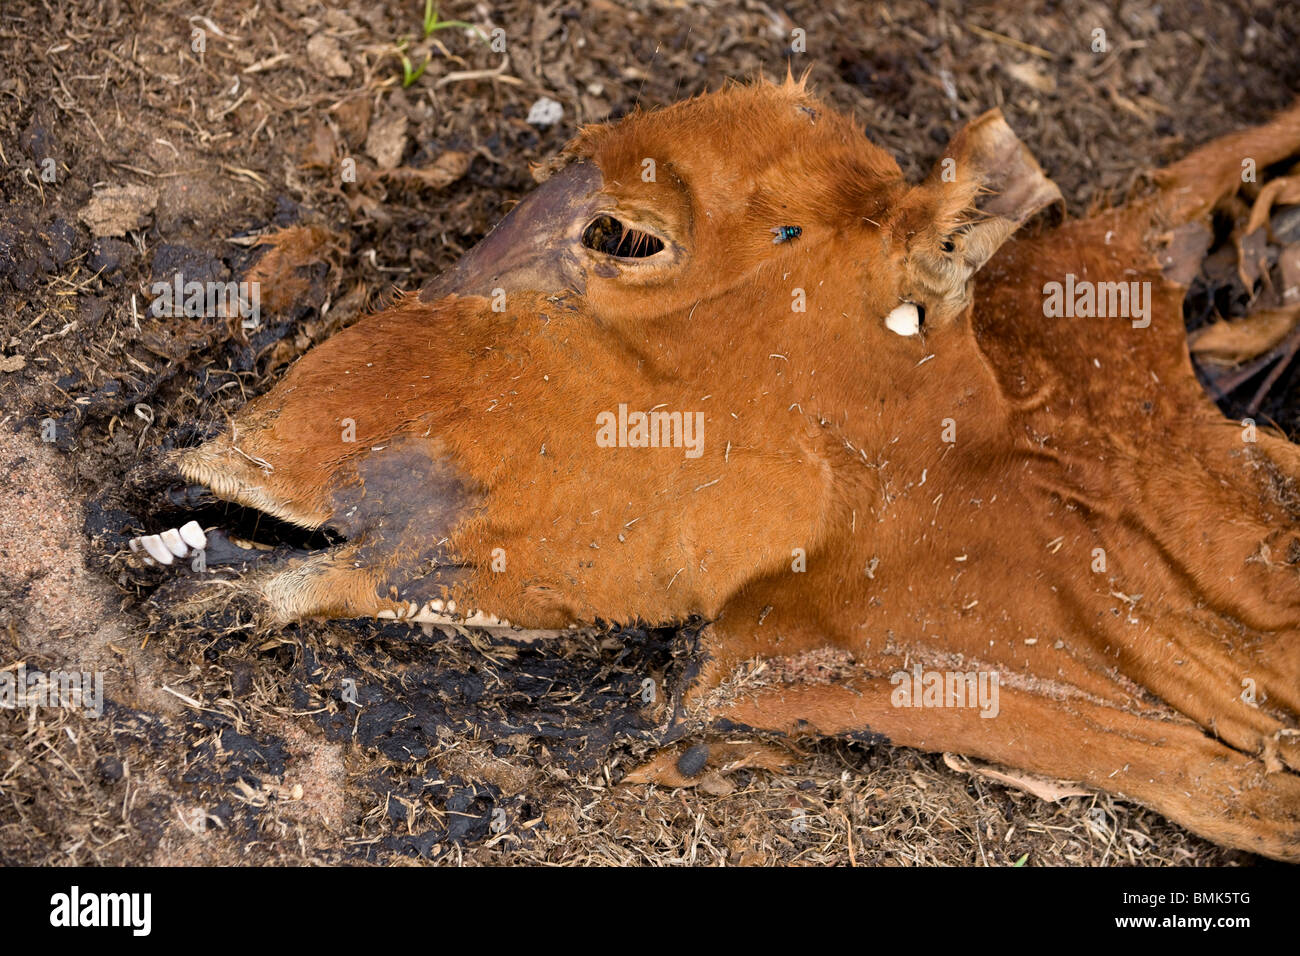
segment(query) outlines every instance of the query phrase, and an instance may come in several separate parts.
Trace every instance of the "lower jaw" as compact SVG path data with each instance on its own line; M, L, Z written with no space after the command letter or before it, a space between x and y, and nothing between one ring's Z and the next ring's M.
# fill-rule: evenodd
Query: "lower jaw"
M578 624L571 624L565 629L543 628L525 628L513 624L508 620L481 610L471 610L463 614L459 613L455 601L434 600L420 604L413 602L396 602L393 610L380 610L375 616L375 620L419 625L427 631L435 627L448 628L471 628L485 630L496 635L522 641L530 641L561 636L580 629Z
M376 615L376 619L403 621L414 624L455 625L470 627L495 628L509 629L513 626L509 621L479 610L473 610L462 616L456 616L457 607L455 601L432 600L421 605L415 602L407 602L404 606L398 601L394 610L380 610Z
M233 536L217 528L203 529L197 521L193 520L166 531L131 539L129 546L134 562L148 566L185 566L201 573L220 569L242 573L252 572L261 562L294 558L309 559L315 553L288 545L270 546ZM419 625L427 632L434 628L479 629L514 640L529 641L559 636L579 629L579 625L571 624L566 628L524 628L489 612L477 609L460 610L455 600L404 601L400 600L380 601L390 606L370 612L361 611L353 614L289 614L274 597L287 598L288 594L276 595L266 593L279 617L287 621L315 617L342 617Z

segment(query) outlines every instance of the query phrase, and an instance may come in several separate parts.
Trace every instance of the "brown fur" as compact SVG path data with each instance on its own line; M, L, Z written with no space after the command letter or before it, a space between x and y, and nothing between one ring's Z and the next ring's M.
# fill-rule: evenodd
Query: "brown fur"
M340 257L340 237L326 229L316 226L295 226L279 230L260 239L256 245L269 247L267 251L244 275L244 281L258 283L269 292L263 305L275 312L287 310L308 290L309 280L300 273L303 268L319 262L327 262L336 268Z
M1192 374L1181 317L1182 292L1156 265L1156 235L1203 215L1235 186L1242 155L1265 166L1300 148L1300 110L1205 148L1162 173L1150 198L996 248L1018 224L1057 195L995 113L975 121L948 149L959 175L908 186L895 163L853 124L790 83L738 87L581 133L565 159L599 167L603 201L626 222L679 244L673 264L588 262L579 288L507 288L505 313L480 296L408 297L310 351L220 439L186 455L182 468L224 496L306 524L343 527L349 544L248 584L283 616L370 615L438 594L536 629L591 622L707 620L708 661L690 704L713 720L790 733L878 733L903 746L955 751L1125 794L1220 843L1300 861L1300 578L1290 556L1300 550L1296 447L1264 433L1253 444L1206 399ZM983 720L974 709L891 707L889 675L912 666L996 670L1002 677L1001 715ZM1152 321L1044 318L1043 285L1066 276L1152 283ZM705 412L703 455L689 459L680 448L597 448L596 415L619 407ZM728 700L708 693L747 658L796 655L833 645L853 663L840 682L779 685ZM905 339L885 329L883 318L903 300L926 308L925 333ZM771 227L801 225L799 239L774 246ZM357 443L340 442L344 419L355 420ZM644 157L656 159L656 182L641 179ZM805 290L807 312L791 311L793 290ZM807 571L792 572L793 549L807 553ZM1244 679L1259 688L1256 704L1241 699ZM1095 548L1105 549L1106 571L1093 571Z

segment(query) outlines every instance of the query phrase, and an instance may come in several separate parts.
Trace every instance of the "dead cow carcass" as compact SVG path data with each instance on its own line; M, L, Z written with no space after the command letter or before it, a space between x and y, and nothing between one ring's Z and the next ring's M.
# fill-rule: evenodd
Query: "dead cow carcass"
M1010 234L1059 194L996 111L958 133L929 177L916 186L852 123L791 81L738 87L581 132L543 185L433 286L347 328L304 356L218 438L179 455L180 471L222 498L337 537L333 547L262 562L237 584L279 620L340 615L550 631L596 622L708 620L704 662L686 705L715 724L789 733L878 734L899 745L966 754L1126 795L1213 840L1280 858L1300 860L1300 527L1297 449L1283 439L1224 419L1192 375L1180 307L1185 289L1164 273L1172 242L1239 184L1243 156L1264 168L1300 148L1300 111L1207 146L1159 175L1145 199L1021 239ZM795 659L831 649L839 663L833 680L783 680L736 695L714 692L751 658Z

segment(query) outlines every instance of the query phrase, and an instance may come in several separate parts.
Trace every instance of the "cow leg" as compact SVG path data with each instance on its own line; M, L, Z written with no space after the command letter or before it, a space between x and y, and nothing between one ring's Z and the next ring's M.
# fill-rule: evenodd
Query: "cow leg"
M1226 135L1203 146L1176 163L1156 172L1155 179L1161 191L1157 206L1162 225L1176 225L1198 219L1209 213L1215 204L1241 187L1244 164L1249 160L1258 171L1300 152L1300 103L1265 124Z
M1077 781L1151 807L1175 822L1212 841L1282 860L1300 861L1300 776L1285 771L1269 772L1263 762L1226 747L1183 719L1116 709L1079 697L1055 697L1003 684L999 689L996 716L982 717L979 710L966 708L893 706L894 682L859 670L842 683L769 686L728 699L724 688L698 700L708 709L701 716L717 731L760 730L793 736L814 735L864 736L932 752L952 751L1065 780Z
M1289 671L1270 667L1269 647L1286 648L1282 660L1294 665L1295 633L1269 635L1277 641L1234 650L1192 632L1151 643L1168 653L1119 664L1121 671L1137 670L1147 688L1187 704L1185 717L1162 703L1143 708L1130 693L1117 693L1112 700L1132 703L1118 706L1078 690L1000 670L996 716L982 717L975 708L893 706L896 685L887 677L900 663L874 641L856 641L852 654L825 655L827 631L795 601L783 606L774 590L755 588L735 601L701 636L706 659L697 680L686 692L682 710L694 724L730 735L747 729L793 736L844 735L936 752L952 751L1057 778L1078 781L1146 805L1208 839L1276 858L1300 861L1300 776L1294 773L1297 734L1241 697L1240 674L1255 676L1262 689L1283 684ZM822 681L754 686L752 680L727 679L745 661L771 658L774 653L785 656L755 674L758 680L790 676L789 659L808 655L793 668L794 678ZM641 767L641 779L680 785L681 771L674 757Z
M1159 626L1159 636L1138 646L1117 648L1118 668L1228 745L1247 754L1262 755L1271 768L1300 771L1300 731L1295 730L1294 686L1288 686L1285 674L1264 661L1259 654L1226 647L1196 625L1166 619ZM1273 646L1287 645L1291 665L1300 645L1295 632L1271 635Z

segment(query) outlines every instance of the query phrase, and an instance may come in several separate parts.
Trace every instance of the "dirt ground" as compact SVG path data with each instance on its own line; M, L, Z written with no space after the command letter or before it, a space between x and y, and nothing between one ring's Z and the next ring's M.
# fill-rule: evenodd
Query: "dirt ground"
M997 104L1065 193L1072 216L1121 198L1143 172L1289 103L1300 86L1300 7L1268 0L992 4L809 2L443 2L441 16L474 24L422 31L423 2L6 0L0 5L0 629L0 668L103 670L106 702L102 717L62 709L0 710L0 864L354 863L575 864L1254 864L1254 857L1209 845L1151 812L1100 794L1051 802L951 768L941 756L844 740L804 740L793 772L742 769L681 791L619 783L659 742L657 711L640 696L647 675L671 688L690 649L694 631L622 630L521 647L471 632L447 636L363 623L310 624L271 631L234 616L183 625L167 620L155 593L163 578L126 567L126 539L163 528L166 496L147 466L159 450L191 443L268 385L295 356L402 289L420 288L467 249L533 184L528 167L554 154L578 127L762 74L811 69L811 84L919 176L961 122ZM315 226L327 240L286 301L263 302L263 327L248 334L235 319L153 317L145 309L159 278L238 279L265 251L254 244L269 228ZM1281 379L1264 413L1296 436L1295 371ZM549 127L527 121L542 95L564 110ZM1109 52L1092 52L1095 29L1105 30ZM806 49L791 50L794 29L805 30ZM345 159L354 160L355 181L340 181Z

